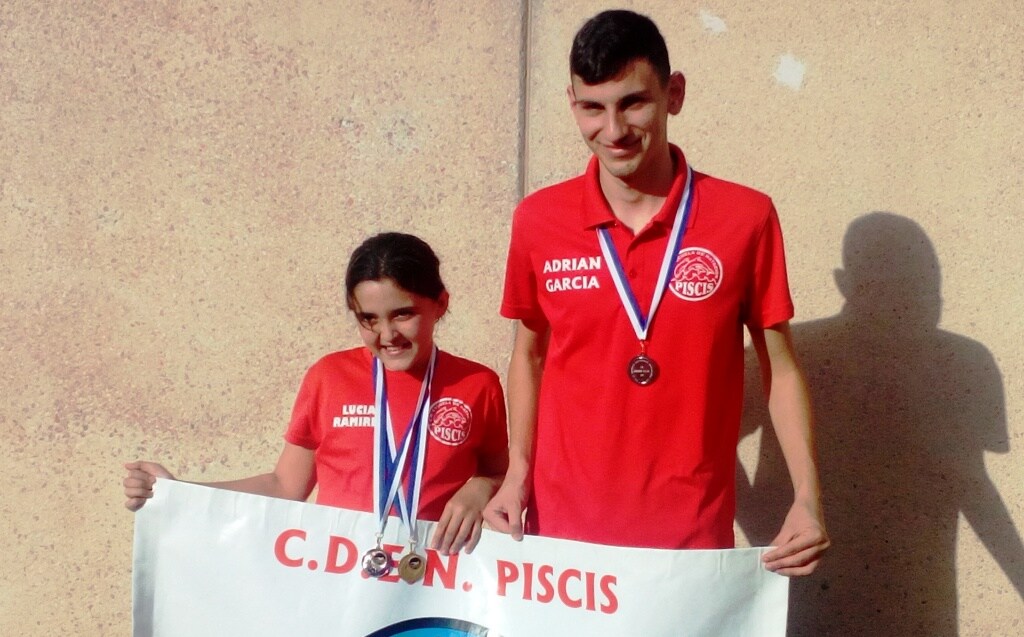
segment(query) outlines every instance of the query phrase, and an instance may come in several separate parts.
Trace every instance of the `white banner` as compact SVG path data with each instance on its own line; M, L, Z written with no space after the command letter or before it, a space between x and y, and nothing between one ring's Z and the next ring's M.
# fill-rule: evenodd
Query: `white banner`
M572 634L579 637L621 636L784 636L788 598L788 579L765 570L759 561L764 549L702 550L685 551L623 548L536 537L519 542L487 530L472 555L443 556L428 550L425 577L411 585L394 575L378 580L362 576L361 555L375 544L376 522L371 514L226 491L163 479L155 486L155 495L136 515L133 580L135 637L315 636L518 637ZM383 544L399 560L407 539L396 518L391 518ZM423 523L419 537L430 537L433 523Z

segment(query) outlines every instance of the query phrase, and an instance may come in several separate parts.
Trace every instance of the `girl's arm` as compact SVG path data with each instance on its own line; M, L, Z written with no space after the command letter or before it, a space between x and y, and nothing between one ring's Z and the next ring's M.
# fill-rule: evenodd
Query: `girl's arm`
M292 500L303 501L309 496L316 482L314 463L314 451L286 442L273 472L235 480L203 483L195 483L212 487ZM143 461L136 461L124 465L128 472L123 482L126 499L125 506L131 511L138 511L153 494L152 488L157 478L176 479L168 470L158 463Z

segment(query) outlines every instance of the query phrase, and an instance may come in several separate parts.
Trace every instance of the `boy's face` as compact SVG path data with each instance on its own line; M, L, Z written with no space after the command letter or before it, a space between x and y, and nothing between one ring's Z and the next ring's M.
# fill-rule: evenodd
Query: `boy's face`
M684 77L677 72L671 75L666 86L662 85L648 60L639 59L629 63L618 76L601 83L589 85L573 74L567 93L575 120L587 145L598 159L603 172L626 182L641 178L652 171L652 167L668 158L667 119L669 114L677 114L681 109L685 87Z

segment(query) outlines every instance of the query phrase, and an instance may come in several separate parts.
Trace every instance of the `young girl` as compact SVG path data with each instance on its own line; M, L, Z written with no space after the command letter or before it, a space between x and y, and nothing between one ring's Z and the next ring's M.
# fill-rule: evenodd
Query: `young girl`
M449 296L440 278L438 258L425 242L408 234L386 233L369 238L353 252L346 274L347 305L356 317L364 347L329 354L309 368L298 394L280 458L272 472L210 486L303 502L318 485L316 503L377 513L382 532L390 514L397 513L408 528L414 528L416 517L438 522L429 545L444 554L473 549L481 535L482 510L499 485L507 467L506 407L497 374L480 364L435 349L434 326L446 312ZM138 461L126 464L125 492L127 509L137 511L151 495L155 478L175 479L162 465ZM369 572L391 570L390 558L370 550L363 562Z

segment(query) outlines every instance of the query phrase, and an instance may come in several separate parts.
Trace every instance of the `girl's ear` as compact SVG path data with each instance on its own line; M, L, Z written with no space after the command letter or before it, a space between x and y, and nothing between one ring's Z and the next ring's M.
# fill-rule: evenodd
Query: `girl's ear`
M438 319L439 318L445 315L447 311L449 302L449 294L447 290L444 290L438 298L437 301L440 310Z

